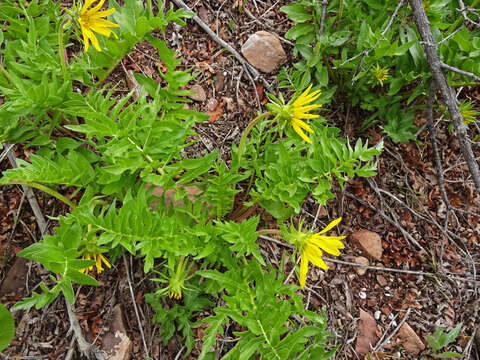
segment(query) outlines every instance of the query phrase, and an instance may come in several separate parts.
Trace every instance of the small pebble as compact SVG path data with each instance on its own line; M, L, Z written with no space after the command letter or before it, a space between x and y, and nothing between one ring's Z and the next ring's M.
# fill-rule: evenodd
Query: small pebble
M367 296L365 292L364 291L360 291L362 292L359 292L359 297L362 299L366 299Z
M394 318L394 314L392 313L391 312L388 316L388 319L391 320Z
M384 288L386 291L390 290L390 288L391 287L387 286Z
M379 310L375 311L374 316L375 319L378 320L380 319L381 312L382 311Z
M397 326L397 323L394 319L391 323L391 324L393 327Z

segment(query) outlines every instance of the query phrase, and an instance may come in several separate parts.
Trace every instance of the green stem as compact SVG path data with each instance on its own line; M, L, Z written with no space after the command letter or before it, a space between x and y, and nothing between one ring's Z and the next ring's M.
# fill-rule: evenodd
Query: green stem
M179 265L178 263L177 270L177 275L181 272L182 268L185 258L185 257L183 254L180 258Z
M247 136L252 129L256 124L257 122L270 114L271 113L267 112L260 115L259 115L250 122L244 131L241 138L238 149L238 160L240 161Z
M60 200L71 207L73 209L77 206L71 201L67 198L56 191L48 187L38 183L30 181L22 180L11 180L7 183L10 185L17 185L15 184L23 185L35 188L40 190Z
M58 37L59 53L60 61L62 68L63 77L65 78L67 73L66 68L66 63L64 51L63 34L64 28L67 23L69 20L69 18L65 18L60 25L59 31L58 33Z
M122 57L117 60L113 62L111 66L107 69L106 73L100 78L94 86L95 87L98 89L99 88L103 85L105 81L110 74L116 67L123 58L124 57Z
M277 229L262 229L257 231L260 234L267 234L282 235L282 234L281 230Z

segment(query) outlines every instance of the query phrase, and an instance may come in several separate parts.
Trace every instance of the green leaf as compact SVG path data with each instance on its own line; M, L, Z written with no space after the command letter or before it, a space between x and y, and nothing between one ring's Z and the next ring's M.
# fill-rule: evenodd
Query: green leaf
M4 305L0 303L0 322L2 326L0 330L0 352L7 348L11 341L14 337L15 333L15 325L14 320L12 316L8 310Z
M215 344L217 334L222 334L223 332L222 326L228 321L228 317L223 314L211 316L204 319L202 323L207 323L211 325L204 331L207 333L207 336L203 338L202 350L197 360L204 360L209 352L211 347Z
M279 10L285 13L286 13L290 20L297 22L305 22L309 20L312 20L313 18L312 14L306 10L305 6L302 5L298 3L291 3L291 4L283 6Z
M313 32L314 28L314 25L310 23L299 23L288 30L284 37L289 40L294 40L303 35L305 35Z
M427 342L431 348L435 351L437 351L441 349L445 346L455 341L464 323L459 323L455 328L445 334L444 331L445 329L441 328L437 329L433 335L426 338Z
M447 351L440 354L431 354L432 357L437 358L447 358L458 357L462 357L463 355L459 353L455 352Z

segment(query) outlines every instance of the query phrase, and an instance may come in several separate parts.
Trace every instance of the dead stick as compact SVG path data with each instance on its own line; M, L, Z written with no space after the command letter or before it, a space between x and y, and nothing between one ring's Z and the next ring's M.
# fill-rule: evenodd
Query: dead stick
M105 359L102 352L93 344L88 343L84 338L82 332L80 325L76 316L72 310L72 306L65 297L65 302L70 323L70 330L73 330L75 339L76 339L81 354L85 356L89 359L91 355L94 355L96 359Z
M453 121L455 129L455 133L460 147L474 181L477 191L480 192L480 170L473 153L471 145L468 138L467 131L464 121L459 109L451 88L445 75L442 70L442 62L439 56L437 43L434 41L431 29L421 0L408 0L413 10L413 14L416 25L423 42L424 48L427 58L428 63L431 69L434 80L441 93Z
M31 207L40 230L42 237L47 231L47 224L41 210L37 200L31 188L22 184L22 188L24 192ZM10 150L6 153L13 168L17 168L16 155L12 150L13 146L5 142L4 147Z

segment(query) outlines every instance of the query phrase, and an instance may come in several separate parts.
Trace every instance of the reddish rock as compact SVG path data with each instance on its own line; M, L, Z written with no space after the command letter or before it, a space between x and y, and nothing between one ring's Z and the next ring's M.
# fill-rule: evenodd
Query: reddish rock
M123 321L123 317L121 308L120 303L114 307L114 313L112 321L109 332L105 334L102 340L102 348L107 354L107 359L112 360L130 360L131 352L133 348L133 343L127 335Z
M368 257L375 260L381 260L383 252L382 243L380 236L377 233L362 229L354 233L349 236L350 240L358 244L363 253Z
M195 84L189 90L193 92L195 94L189 95L188 96L189 98L195 101L204 102L206 99L206 94L202 86Z
M358 326L358 335L356 340L355 351L358 355L363 355L367 354L370 350L370 345L374 347L377 341L378 341L378 337L376 332L377 328L376 322L373 316L368 313L362 309L360 309L360 320Z
M249 63L263 72L269 73L274 71L281 64L286 61L286 54L277 36L271 33L264 31L259 31L252 35L251 35L243 45L241 51Z
M361 265L368 266L369 264L369 263L368 259L362 256L359 256L354 258L354 262ZM358 267L354 267L354 268L358 275L363 275L365 274L367 270L366 268Z
M404 348L407 354L412 355L417 355L425 349L425 345L419 337L415 332L409 325L408 323L404 323L400 328L397 334L396 339L397 344L401 344Z

